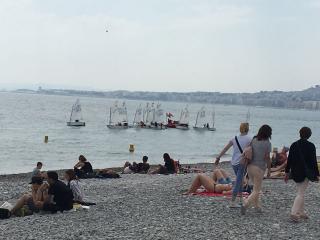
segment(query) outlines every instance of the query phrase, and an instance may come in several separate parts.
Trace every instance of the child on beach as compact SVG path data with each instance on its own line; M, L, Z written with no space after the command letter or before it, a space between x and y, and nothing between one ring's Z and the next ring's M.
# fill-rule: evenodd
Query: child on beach
M42 162L38 162L36 166L37 167L33 169L32 173L32 177L42 177L42 175L41 170L43 166Z

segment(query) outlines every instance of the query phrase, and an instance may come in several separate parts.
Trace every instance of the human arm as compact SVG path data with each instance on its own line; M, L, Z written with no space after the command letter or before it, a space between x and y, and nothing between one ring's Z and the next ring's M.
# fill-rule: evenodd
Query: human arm
M83 163L79 161L74 167L75 168L80 168L84 166L84 164Z
M233 146L233 144L231 140L224 148L221 152L216 159L215 164L218 165L222 156Z

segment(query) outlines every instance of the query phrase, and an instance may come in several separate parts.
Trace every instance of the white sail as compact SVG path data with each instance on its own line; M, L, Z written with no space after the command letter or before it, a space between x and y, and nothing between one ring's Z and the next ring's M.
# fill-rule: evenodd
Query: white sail
M135 113L133 124L136 125L142 123L140 122L144 122L144 112L141 104L140 104L137 109Z
M189 119L190 115L188 109L188 107L187 107L181 111L180 119L179 122L180 124L184 124L188 125L189 123Z
M197 127L201 128L205 126L208 122L207 120L207 116L205 107L203 107L198 111L197 116L197 118L195 127Z
M164 117L164 111L161 107L161 104L157 104L157 106L154 112L154 122L159 123L157 124L163 123L165 122Z
M70 116L70 122L82 121L81 120L83 119L82 115L82 111L80 101L78 98L75 103L72 107L72 110Z
M155 110L154 103L152 103L150 107L148 106L147 105L146 113L145 124L147 125L151 125L151 123L154 123L155 119Z
M115 102L114 107L113 105L110 109L109 124L112 125L128 123L127 110L125 102L120 106L119 106L118 102Z
M251 115L250 108L249 108L246 115L246 123L249 123L251 118Z

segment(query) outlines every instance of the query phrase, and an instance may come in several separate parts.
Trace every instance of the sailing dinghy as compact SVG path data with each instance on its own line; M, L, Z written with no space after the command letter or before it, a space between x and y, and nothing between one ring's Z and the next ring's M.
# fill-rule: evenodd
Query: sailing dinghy
M129 128L128 122L127 111L126 103L124 101L120 107L116 101L112 107L110 107L109 114L109 122L107 125L108 128L113 129L125 129Z
M76 127L81 127L86 125L84 121L83 121L81 105L79 99L77 99L75 103L76 104L73 104L71 112L69 121L67 122L67 126Z
M203 131L216 131L216 128L214 127L215 123L215 111L212 112L211 119L212 122L210 126L208 119L205 107L203 107L198 111L195 125L194 128L193 126L194 130Z

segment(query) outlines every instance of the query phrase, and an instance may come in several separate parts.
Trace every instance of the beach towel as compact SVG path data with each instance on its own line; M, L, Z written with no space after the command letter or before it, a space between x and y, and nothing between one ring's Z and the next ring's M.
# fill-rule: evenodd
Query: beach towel
M194 193L193 195L199 196L210 197L220 197L231 198L232 194L230 193L226 194L220 193L215 193L209 192L203 191L205 192ZM243 196L245 197L249 196L249 193L245 192L243 192Z

